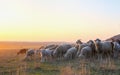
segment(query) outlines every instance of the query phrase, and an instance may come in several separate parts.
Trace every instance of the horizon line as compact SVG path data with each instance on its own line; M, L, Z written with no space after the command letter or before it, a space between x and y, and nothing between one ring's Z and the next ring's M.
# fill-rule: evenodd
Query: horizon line
M55 42L55 43L59 42L63 43L61 42L66 42L67 43L69 41L0 41L1 42L24 42L29 43L33 42L40 43L44 43Z

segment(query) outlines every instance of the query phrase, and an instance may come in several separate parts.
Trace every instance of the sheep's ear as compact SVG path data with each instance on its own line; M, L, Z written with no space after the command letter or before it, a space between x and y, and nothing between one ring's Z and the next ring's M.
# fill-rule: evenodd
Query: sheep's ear
M100 42L101 40L100 39L96 39L95 42L98 41Z
M98 39L93 40L96 42L97 40Z

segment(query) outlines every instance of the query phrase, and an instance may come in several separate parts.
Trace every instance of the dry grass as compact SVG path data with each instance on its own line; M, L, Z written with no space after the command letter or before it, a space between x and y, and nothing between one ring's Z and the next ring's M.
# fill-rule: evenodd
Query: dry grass
M115 60L111 59L106 59L100 60L102 61L95 59L91 60L87 60L81 59L83 60L78 59L67 61L56 61L52 62L40 63L40 61L39 60L23 61L24 57L24 55L16 56L16 54L17 50L3 50L5 51L0 51L0 75L119 75L120 73L120 61L119 59Z

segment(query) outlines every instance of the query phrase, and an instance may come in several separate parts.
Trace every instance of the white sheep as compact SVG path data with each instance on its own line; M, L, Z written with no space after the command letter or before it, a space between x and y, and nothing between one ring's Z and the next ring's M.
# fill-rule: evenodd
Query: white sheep
M53 50L48 49L44 49L42 50L41 51L41 62L43 62L47 61L52 60L53 56Z
M33 49L28 49L26 53L26 55L25 59L27 59L32 60L30 59L34 58L35 54L35 50Z
M63 44L61 45L60 45L54 50L53 54L54 58L62 58L63 56L67 51L69 49L72 47L70 44Z
M90 40L86 43L87 45L82 48L80 54L78 55L79 59L81 57L87 58L90 57L94 57L95 56L97 52L96 53L95 43L91 40Z
M114 58L118 58L118 56L120 52L120 43L117 39L117 41L113 41L114 45L114 49L113 47L114 51L113 49L114 53L113 56Z
M77 52L77 48L75 47L71 47L73 48L68 49L64 56L65 61L66 60L75 58Z
M107 56L112 56L113 50L113 46L115 45L111 42L107 41L101 41L100 39L96 39L95 42L97 48L96 48L101 57L105 56L109 57Z

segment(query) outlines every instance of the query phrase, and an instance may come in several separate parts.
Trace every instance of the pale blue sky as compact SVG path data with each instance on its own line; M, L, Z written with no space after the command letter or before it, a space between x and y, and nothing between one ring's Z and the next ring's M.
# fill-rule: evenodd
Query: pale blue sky
M1 41L75 41L75 40L80 38L81 39L84 41L86 41L90 39L100 38L102 39L106 39L106 38L120 33L120 0L1 0L0 3L0 33Z

